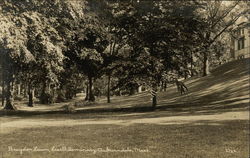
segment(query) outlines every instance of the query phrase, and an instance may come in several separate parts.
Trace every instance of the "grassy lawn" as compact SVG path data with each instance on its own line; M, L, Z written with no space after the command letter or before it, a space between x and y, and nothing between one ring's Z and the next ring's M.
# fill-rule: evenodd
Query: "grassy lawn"
M163 158L247 158L249 153L248 149L249 121L218 121L216 122L206 121L199 122L182 125L168 125L146 124L135 124L127 126L110 124L94 125L63 126L57 127L45 127L21 129L0 135L1 145L0 152L4 158L22 157L23 158L66 158L73 157L77 158L88 157L93 158L98 157L123 158L143 158L141 157L150 158L154 157ZM86 152L76 151L68 152L62 151L46 152L48 151L32 152L24 151L22 155L18 152L8 151L8 146L12 146L14 148L33 148L36 146L42 149L52 149L54 147L58 149L64 147L78 149L96 149L100 148L105 149L117 149L115 150L130 149L128 152L98 152L94 153L93 151ZM137 149L141 149L140 153Z
M192 78L184 81L189 88L189 93L180 96L176 91L176 87L172 86L168 87L167 92L158 93L159 104L155 111L151 111L150 104L150 93L146 92L132 96L128 96L114 97L111 104L107 104L105 98L99 98L95 104L81 107L77 107L75 113L68 113L61 108L68 103L61 103L53 105L40 105L36 104L34 108L28 108L24 102L20 103L17 102L18 111L12 112L0 110L0 158L115 158L249 158L249 65L249 59L245 59L240 62L236 61L223 65L218 69L214 70L211 75L201 78ZM21 155L20 151L12 151L25 148L32 151L24 151ZM81 101L84 96L80 96ZM70 102L79 101L77 99Z

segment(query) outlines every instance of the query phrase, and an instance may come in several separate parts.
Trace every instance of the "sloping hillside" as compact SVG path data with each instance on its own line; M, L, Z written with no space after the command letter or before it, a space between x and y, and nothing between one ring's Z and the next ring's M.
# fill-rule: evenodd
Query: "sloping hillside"
M187 79L185 82L189 90L187 94L181 95L178 93L175 85L168 85L167 92L158 92L158 105L157 110L167 110L195 112L209 112L221 110L226 111L248 109L249 101L249 66L250 58L233 61L220 66L214 70L207 77L195 77ZM149 92L144 92L131 96L111 97L112 103L108 104L106 102L106 97L98 98L96 103L91 105L77 108L77 112L81 113L84 112L140 112L151 111L151 97ZM59 113L63 111L61 107L68 103L58 103L54 106L40 105L36 105L32 108L28 107L23 103L16 103L19 110L33 113L38 112L52 113L57 112ZM79 95L79 97L71 102L82 102L83 95Z
M186 84L189 89L189 93L185 95L181 96L176 93L176 87L171 88L165 93L161 93L160 102L160 106L166 106L170 108L191 108L194 110L199 110L204 109L208 110L224 109L224 110L228 109L234 110L236 109L247 108L249 104L249 67L250 59L248 58L246 59L238 60L230 62L220 66L211 72L211 74L205 77L197 78L191 78L185 81Z
M175 85L170 85L166 92L158 92L158 110L174 110L204 112L209 112L221 110L225 111L238 110L242 110L248 108L249 102L249 75L250 67L249 69L250 60L248 57L247 59L237 60L227 63L218 67L214 70L208 76L204 77L196 77L190 78L184 81L189 90L187 94L181 95L178 93ZM113 103L108 107L139 107L128 111L142 111L148 109L144 107L151 107L151 97L149 92L144 92L133 96L119 97L113 98ZM101 100L103 107L109 106L105 103L105 99Z

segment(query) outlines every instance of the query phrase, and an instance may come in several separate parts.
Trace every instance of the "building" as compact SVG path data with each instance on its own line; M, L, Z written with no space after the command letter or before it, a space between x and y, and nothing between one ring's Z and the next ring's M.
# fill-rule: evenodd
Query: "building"
M249 58L250 56L250 23L248 22L241 22L234 28L234 32L231 38L231 48L230 53L232 58L234 59Z

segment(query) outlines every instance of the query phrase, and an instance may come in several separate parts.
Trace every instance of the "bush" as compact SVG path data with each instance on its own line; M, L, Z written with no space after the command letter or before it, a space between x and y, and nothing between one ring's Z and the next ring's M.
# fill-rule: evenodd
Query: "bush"
M71 104L68 104L62 107L64 111L68 113L72 113L76 112L76 108L75 105Z
M41 104L49 104L54 103L56 99L55 98L54 96L46 92L43 94L42 93L39 99Z
M85 106L85 102L81 101L77 101L79 102L75 102L74 105L76 107L80 107Z
M22 101L23 100L23 96L19 95L15 96L14 95L14 100L18 101Z
M66 101L65 92L64 90L60 90L57 92L56 101L57 102L62 102Z

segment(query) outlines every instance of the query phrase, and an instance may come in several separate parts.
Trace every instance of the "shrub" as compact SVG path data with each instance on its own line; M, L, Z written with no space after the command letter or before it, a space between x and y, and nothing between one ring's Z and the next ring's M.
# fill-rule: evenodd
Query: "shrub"
M74 104L65 104L67 105L63 106L63 110L68 113L72 113L76 112L76 108Z
M14 100L18 101L22 101L23 100L23 96L19 95L15 96L14 95Z
M50 104L55 102L55 100L54 96L46 92L43 94L42 93L40 97L39 100L40 98L40 103L43 104Z

